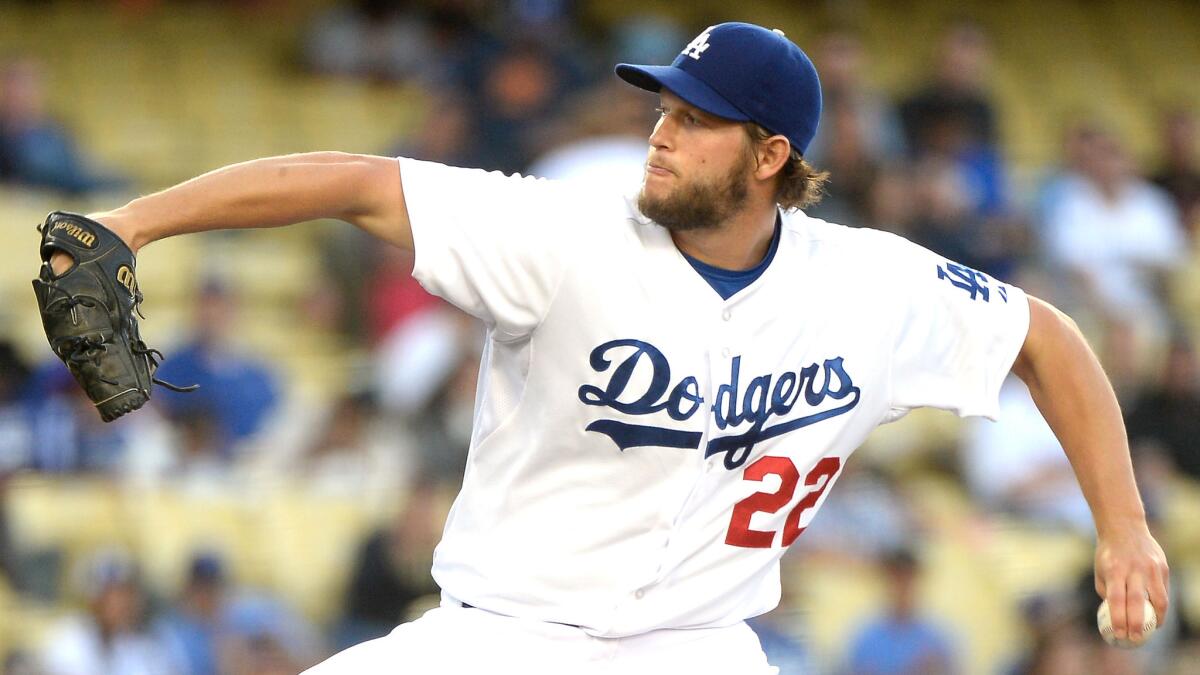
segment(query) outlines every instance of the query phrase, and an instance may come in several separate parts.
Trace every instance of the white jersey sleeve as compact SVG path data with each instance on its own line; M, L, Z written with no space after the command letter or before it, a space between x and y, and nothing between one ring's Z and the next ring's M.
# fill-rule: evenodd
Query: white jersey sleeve
M895 335L890 379L893 411L900 414L921 406L951 410L962 416L984 416L995 420L999 411L999 391L1024 342L1029 326L1029 304L1023 291L897 237L897 246L885 262L895 282L893 295L900 303Z
M426 289L493 326L501 338L517 338L529 333L544 317L568 263L569 232L583 205L572 200L571 193L564 184L542 179L453 167L400 157L401 180L414 239L415 259L413 275Z

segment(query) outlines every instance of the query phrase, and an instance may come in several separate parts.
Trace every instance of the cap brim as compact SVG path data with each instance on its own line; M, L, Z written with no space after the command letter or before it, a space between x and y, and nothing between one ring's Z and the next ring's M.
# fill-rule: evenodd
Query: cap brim
M705 83L681 69L673 66L652 66L625 64L616 65L615 71L618 76L631 85L652 92L659 92L665 88L688 103L706 112L724 118L737 121L750 121L749 117L743 113Z

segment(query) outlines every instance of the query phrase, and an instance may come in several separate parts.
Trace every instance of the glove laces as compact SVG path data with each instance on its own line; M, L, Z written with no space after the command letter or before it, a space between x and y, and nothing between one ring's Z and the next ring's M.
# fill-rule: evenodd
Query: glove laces
M99 357L108 351L106 341L101 337L91 335L67 338L60 341L58 351L68 365L77 367L90 363L98 372L101 365ZM161 379L154 375L165 356L158 350L147 346L140 338L130 344L130 352L147 360L152 382L177 393L187 393L198 389L199 385L180 386ZM80 324L76 307L81 306L90 308L95 307L100 303L93 297L79 295L70 295L54 286L48 287L62 293L65 297L58 301L69 310L73 326ZM145 316L139 308L144 298L140 291L134 291L132 309L144 320ZM118 386L118 383L107 378L97 372L96 377L101 381L112 386ZM136 336L136 323L131 328Z

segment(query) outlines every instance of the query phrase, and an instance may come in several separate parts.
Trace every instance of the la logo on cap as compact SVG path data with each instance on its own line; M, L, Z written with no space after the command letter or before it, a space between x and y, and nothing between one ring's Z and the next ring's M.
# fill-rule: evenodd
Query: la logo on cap
M680 52L698 61L701 56L710 46L708 42L710 32L716 26L709 26Z

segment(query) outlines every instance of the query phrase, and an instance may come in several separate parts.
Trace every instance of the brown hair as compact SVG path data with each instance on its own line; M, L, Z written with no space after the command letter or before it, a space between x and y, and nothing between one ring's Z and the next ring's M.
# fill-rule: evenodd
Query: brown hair
M779 172L775 198L780 207L785 210L807 207L820 201L825 184L830 176L828 172L819 170L808 163L798 151L793 148L788 159ZM757 123L747 121L744 126L752 143L761 143L775 135Z

